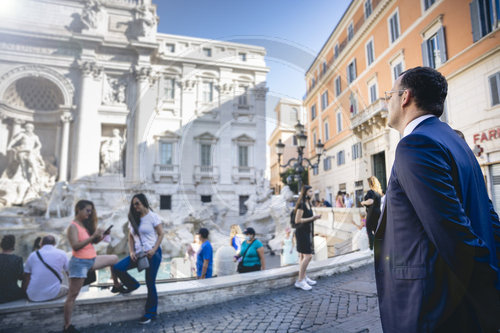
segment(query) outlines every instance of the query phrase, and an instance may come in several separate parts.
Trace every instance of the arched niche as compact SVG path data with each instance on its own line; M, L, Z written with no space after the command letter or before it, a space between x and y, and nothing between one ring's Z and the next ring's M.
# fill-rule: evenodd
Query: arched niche
M68 79L54 69L45 66L33 65L23 65L11 69L0 76L0 120L0 130L3 134L0 146L0 172L4 170L9 160L6 148L13 136L22 130L26 123L33 123L35 131L42 144L41 155L48 162L56 167L60 166L60 159L63 147L67 147L69 137L66 138L66 146L62 146L62 126L67 126L69 131L69 123L72 118L74 91L73 85Z

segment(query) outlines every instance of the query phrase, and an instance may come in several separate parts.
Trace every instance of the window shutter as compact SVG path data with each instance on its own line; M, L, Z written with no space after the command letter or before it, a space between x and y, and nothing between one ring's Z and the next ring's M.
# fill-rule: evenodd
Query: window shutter
M492 99L492 106L499 104L500 104L500 95L499 97L500 91L499 83L500 79L500 74L495 74L497 75L494 75L489 78L490 82L490 87Z
M353 63L354 67L353 65L354 69L354 76L353 81L357 76L356 61L356 59L354 59Z
M428 45L428 41L426 40L425 39L421 45L422 52L423 66L426 67L430 67L429 56Z
M478 41L481 37L481 32L480 15L479 0L473 0L470 4L471 21L472 27L473 42L474 42Z
M446 44L445 36L444 31L444 27L441 27L438 32L437 34L438 38L440 55L441 60L441 64L443 64L447 61Z

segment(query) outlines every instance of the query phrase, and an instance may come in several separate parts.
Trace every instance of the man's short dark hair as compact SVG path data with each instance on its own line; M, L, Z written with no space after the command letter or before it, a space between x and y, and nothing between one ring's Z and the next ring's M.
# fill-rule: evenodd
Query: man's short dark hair
M55 245L56 241L54 236L50 235L47 235L43 237L41 242L41 246L48 245Z
M444 76L433 68L427 67L415 67L402 73L401 86L402 89L409 89L415 100L416 106L422 110L439 117L442 115L444 108L444 102L446 98L448 85Z
M4 251L9 251L14 250L15 246L15 236L11 234L3 236L3 237L1 241L0 246Z
M208 229L204 228L200 228L198 232L199 235L204 239L208 239L209 232Z

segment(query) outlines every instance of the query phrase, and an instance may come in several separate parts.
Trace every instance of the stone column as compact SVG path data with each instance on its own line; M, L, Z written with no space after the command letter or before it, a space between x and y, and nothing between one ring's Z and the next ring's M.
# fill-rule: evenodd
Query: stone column
M59 181L67 181L68 159L69 135L69 130L70 122L74 119L69 111L64 111L61 116L62 126L62 138L60 155L59 172Z
M87 176L94 176L98 174L99 170L99 154L101 134L101 125L98 119L98 109L101 102L100 80L102 79L102 67L98 66L95 62L85 62L81 64L82 78L80 91L79 110L76 121L76 125L74 149L74 155L71 179L74 180Z
M128 144L127 157L127 178L135 182L143 182L147 176L146 171L141 169L147 169L146 165L142 165L141 161L145 156L147 145L147 126L155 106L151 104L155 99L150 99L148 95L151 84L154 80L151 67L146 66L144 67L136 67L134 71L136 79L136 95L133 115L130 120L129 126L134 130L129 134L127 140Z
M9 141L18 133L21 131L21 125L25 125L25 121L20 119L12 119L12 128L11 135L9 139Z

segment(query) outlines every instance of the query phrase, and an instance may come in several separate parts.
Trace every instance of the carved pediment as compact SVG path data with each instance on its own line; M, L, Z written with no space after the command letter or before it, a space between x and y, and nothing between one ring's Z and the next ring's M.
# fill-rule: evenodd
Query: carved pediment
M212 134L208 132L203 133L193 138L197 141L211 142L215 142L219 139L217 137Z
M154 138L157 140L177 140L181 137L176 133L171 131L166 130L166 131L160 133L156 135L154 135Z
M235 138L233 138L233 141L240 143L254 143L255 141L255 139L245 134L243 134Z

